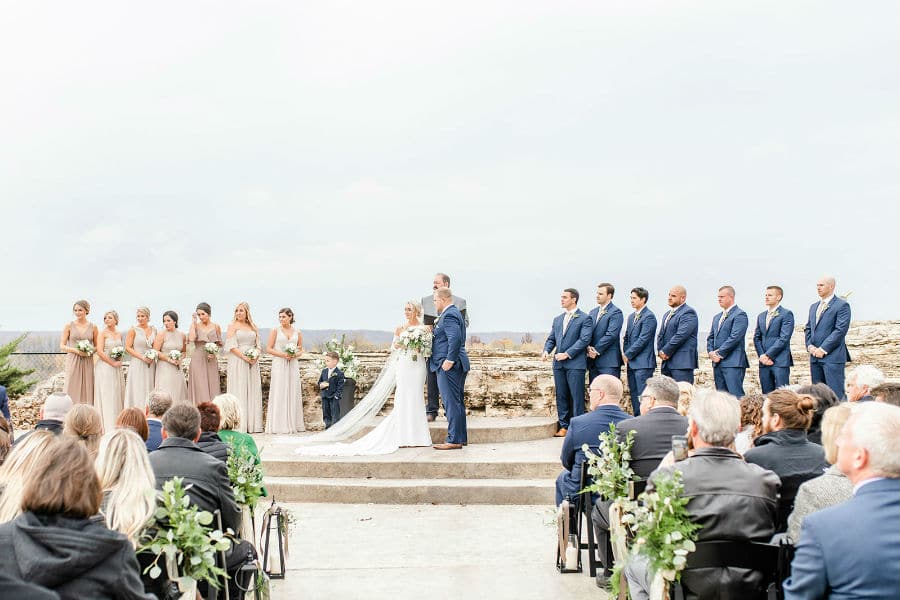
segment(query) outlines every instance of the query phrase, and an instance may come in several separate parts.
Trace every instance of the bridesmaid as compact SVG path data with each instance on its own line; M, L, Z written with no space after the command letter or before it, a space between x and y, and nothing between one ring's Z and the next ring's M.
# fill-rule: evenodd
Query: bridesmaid
M153 347L158 353L155 389L167 392L171 395L173 404L189 403L186 383L181 367L182 361L186 353L187 341L185 334L178 330L178 316L176 312L170 310L163 313L164 332L156 336ZM170 355L174 350L181 354L177 359L172 359Z
M125 380L122 365L122 356L115 357L111 356L112 350L117 347L124 351L124 342L122 333L116 329L120 318L115 310L105 312L103 320L106 327L99 333L96 354L100 360L96 362L94 374L95 379L94 400L94 405L100 413L105 431L112 431L115 426L116 420L124 405Z
M202 302L197 305L196 310L192 317L192 322L187 339L192 345L191 361L189 367L189 399L196 405L207 402L211 402L214 397L220 394L220 381L218 365L218 350L215 354L207 352L205 348L207 343L212 343L221 348L222 344L221 326L211 321L211 307L207 302Z
M148 395L153 390L155 382L155 361L145 356L148 351L152 349L154 340L156 336L156 329L149 325L150 311L148 307L138 307L136 313L137 324L130 329L126 337L125 349L132 357L129 366L125 392L125 407L137 407L144 411L146 406Z
M225 345L225 350L229 352L227 370L227 392L236 396L240 401L239 405L242 417L241 422L242 431L249 433L259 433L263 431L262 398L260 369L257 358L250 358L246 353L251 347L260 350L260 344L258 330L252 320L249 306L246 302L242 302L235 307L234 318L227 331Z
M282 308L278 315L280 326L272 330L268 338L267 353L272 356L271 376L265 429L265 433L282 433L291 434L305 430L304 424L299 355L302 351L302 333L292 326L295 321L293 311L289 308ZM285 352L285 348L289 343L296 346L296 352L292 354Z
M88 341L95 349L98 344L98 331L96 326L86 319L90 311L90 303L85 300L77 300L73 306L74 321L65 325L61 336L60 349L67 354L65 368L65 390L74 403L94 404L94 366L92 353L86 353L77 349L76 344L81 341Z

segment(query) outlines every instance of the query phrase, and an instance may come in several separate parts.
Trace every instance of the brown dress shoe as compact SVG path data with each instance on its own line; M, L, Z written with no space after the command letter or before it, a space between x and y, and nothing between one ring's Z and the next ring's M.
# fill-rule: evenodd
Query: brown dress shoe
M444 450L463 449L463 444L444 443L442 444L437 444L433 446L434 449L439 450Z
M553 437L565 437L567 433L567 429L565 428L561 428L555 433Z

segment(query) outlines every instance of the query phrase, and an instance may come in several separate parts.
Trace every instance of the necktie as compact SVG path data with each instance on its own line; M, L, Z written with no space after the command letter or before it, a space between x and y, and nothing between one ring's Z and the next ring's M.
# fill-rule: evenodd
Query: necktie
M774 311L768 311L765 324L767 330L769 327L771 322L774 317Z
M723 324L727 317L727 311L723 311L717 326L717 332L720 330Z
M566 332L573 313L567 313L564 319L563 330L563 335Z
M816 313L816 323L817 325L819 321L822 314L827 307L827 303L824 301L820 301L820 303Z
M671 309L667 315L665 320L664 323L664 328L668 326L667 325L671 317L674 315L675 309Z

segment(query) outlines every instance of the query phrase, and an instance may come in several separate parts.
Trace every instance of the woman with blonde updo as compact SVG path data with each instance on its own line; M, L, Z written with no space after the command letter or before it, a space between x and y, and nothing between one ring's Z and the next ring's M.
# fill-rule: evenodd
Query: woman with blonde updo
M298 357L302 351L302 333L293 327L295 321L292 309L285 307L278 312L279 326L271 331L267 345L267 353L272 356L271 373L265 432L291 434L305 430L303 415L302 386L300 368ZM290 343L297 349L293 354L285 351Z
M46 430L35 430L14 446L0 469L0 523L10 521L21 513L21 506L22 494L25 480L30 476L35 464L39 461L48 448L56 439L56 434Z
M94 349L98 348L98 331L96 326L86 319L90 311L90 303L85 300L77 300L73 306L74 321L66 324L63 330L60 343L60 349L67 354L65 369L65 391L72 399L73 403L81 403L94 404L94 374L93 351L87 352L77 349L78 342L89 342Z
M148 394L154 389L156 360L148 356L148 352L152 349L157 332L155 328L149 325L150 313L149 308L143 306L136 309L136 325L131 328L127 334L125 348L127 353L132 357L129 364L124 403L126 407L136 407L145 410Z
M103 434L103 426L99 412L90 405L75 405L66 415L64 422L62 435L72 437L79 441L88 451L92 459L96 457L99 447L100 439Z
M261 379L258 358L261 349L258 330L251 317L249 304L242 302L235 307L234 319L228 327L224 349L229 352L227 370L227 392L236 396L241 401L242 431L249 433L259 433L263 431L262 399ZM256 359L248 354L252 348L257 351Z
M105 430L111 430L117 416L124 406L125 381L122 356L116 358L110 355L114 348L121 348L124 352L124 342L122 333L116 329L120 318L115 310L105 312L103 320L106 327L98 334L97 353L98 360L95 366L94 405L100 412Z

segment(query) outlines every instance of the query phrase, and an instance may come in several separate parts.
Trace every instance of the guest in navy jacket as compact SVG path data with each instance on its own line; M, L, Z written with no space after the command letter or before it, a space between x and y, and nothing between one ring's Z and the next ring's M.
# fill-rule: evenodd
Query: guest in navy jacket
M546 341L542 357L545 361L555 349L553 356L553 369L558 416L558 430L554 437L565 437L571 417L584 414L584 396L586 361L586 349L591 340L592 324L588 315L576 307L580 295L574 288L566 288L561 295L561 306L565 311L554 319L549 336Z
M696 311L686 304L686 290L683 286L677 285L670 289L668 296L669 311L662 317L662 323L657 338L658 357L662 360L661 373L679 381L683 381L694 384L694 371L698 366L697 346L698 342L698 319Z
M657 327L657 320L653 312L645 306L650 295L644 287L636 287L631 290L630 297L631 305L635 310L628 318L623 343L623 359L627 366L627 377L633 412L635 416L641 415L640 397L646 386L647 379L651 377L657 365L654 338Z
M793 364L790 343L795 323L793 312L780 305L783 295L783 288L774 285L766 287L765 298L766 310L758 315L754 337L754 346L759 358L759 376L762 393L766 394L778 388L789 384L790 368Z
M161 419L166 412L172 405L172 398L169 393L161 390L154 390L149 395L146 409L148 430L148 437L145 444L149 453L159 448L162 441L162 424Z
M749 365L745 348L745 341L748 324L747 314L735 304L735 289L731 286L724 286L718 289L718 303L724 309L713 318L711 329L707 338L707 351L713 366L715 386L718 391L726 391L737 398L744 397L743 383L746 369Z
M592 325L592 337L591 342L587 349L587 363L589 370L589 382L601 374L606 374L621 378L621 367L623 363L620 348L620 337L623 324L623 315L621 310L611 302L616 291L611 283L599 283L597 293L597 307L591 310L589 314Z
M851 320L851 311L849 303L833 294L836 283L834 277L824 277L817 282L817 290L820 300L810 306L808 319L805 329L805 344L810 356L810 366L812 383L824 382L841 398L845 398L845 366L851 359L845 341Z

